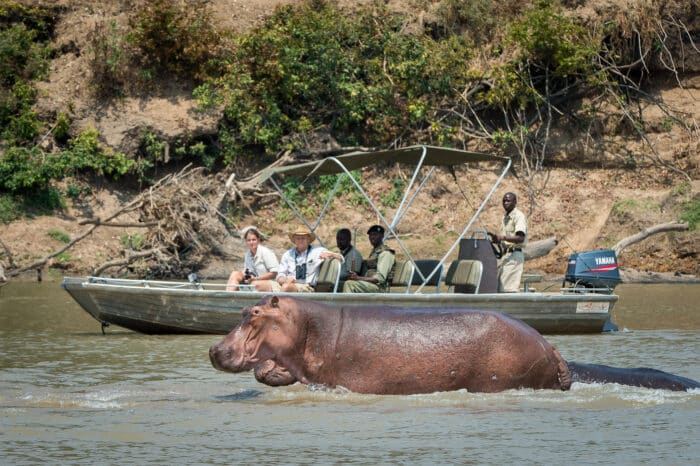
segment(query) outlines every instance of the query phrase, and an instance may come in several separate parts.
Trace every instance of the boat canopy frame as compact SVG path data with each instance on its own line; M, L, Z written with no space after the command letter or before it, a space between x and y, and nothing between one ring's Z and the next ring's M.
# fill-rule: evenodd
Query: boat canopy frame
M384 238L393 237L408 259L415 265L416 261L395 230L437 167L447 167L454 171L454 167L472 163L496 162L502 164L502 169L495 182L463 229L433 270L426 277L417 266L415 272L423 281L413 293L420 293L434 275L440 271L451 254L470 230L483 210L510 169L512 162L510 158L477 152L425 145L419 145L396 149L352 152L343 155L329 157L314 161L269 168L263 171L257 181L261 183L270 182L297 217L302 222L312 231L316 231L332 202L344 178L348 177L388 232ZM415 166L410 182L406 186L399 205L391 219L387 219L362 186L352 175L351 171L377 164L383 162L391 162ZM303 178L301 185L307 182L312 176L339 175L318 216L314 222L309 223L294 202L284 192L281 181L285 176L295 176ZM425 167L430 167L429 171L418 181L421 170ZM415 192L411 192L416 185Z

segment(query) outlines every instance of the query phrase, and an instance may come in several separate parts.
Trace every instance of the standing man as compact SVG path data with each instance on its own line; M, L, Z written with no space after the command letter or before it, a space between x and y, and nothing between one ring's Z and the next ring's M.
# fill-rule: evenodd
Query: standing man
M336 244L340 252L344 258L344 262L341 269L340 280L346 280L350 272L360 273L361 271L363 259L361 254L351 243L352 239L350 229L344 228L338 231L336 235Z
M304 226L300 226L288 235L295 246L284 253L281 259L277 276L271 287L273 292L313 292L323 260L328 257L336 258L342 262L344 257L340 254L334 253L321 246L314 246L310 244L316 239L316 235Z
M343 287L343 292L354 292L363 293L382 292L387 291L389 275L395 263L395 252L383 244L385 229L379 225L372 225L367 232L370 244L374 247L372 251L362 267L362 275L358 275L355 271L350 271L346 282Z
M502 222L502 234L495 234L489 233L490 238L493 243L500 243L503 254L498 266L499 274L499 292L518 292L524 265L524 254L522 250L527 245L527 220L523 212L516 208L517 204L517 197L513 192L508 192L503 195L502 204L505 212Z

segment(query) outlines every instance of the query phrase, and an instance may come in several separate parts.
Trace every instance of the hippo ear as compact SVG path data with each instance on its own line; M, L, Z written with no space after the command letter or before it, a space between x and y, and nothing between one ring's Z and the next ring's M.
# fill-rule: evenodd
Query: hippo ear
M279 308L279 299L277 296L273 296L271 300L270 301L270 306L274 308Z

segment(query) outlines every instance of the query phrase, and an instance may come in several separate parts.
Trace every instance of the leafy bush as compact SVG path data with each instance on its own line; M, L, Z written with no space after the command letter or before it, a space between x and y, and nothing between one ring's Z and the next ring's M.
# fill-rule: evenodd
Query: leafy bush
M53 132L54 137L57 142L62 144L66 142L70 136L69 129L70 131L70 120L67 114L62 112L57 115Z
M572 18L565 15L556 0L538 0L534 6L526 11L523 17L511 22L506 35L505 47L519 51L515 59L493 69L494 85L485 95L485 100L494 105L524 109L531 104L540 104L545 95L555 93L571 85L571 80L578 79L582 84L596 76L593 58L597 52L596 39Z
M54 172L58 178L71 174L75 175L81 172L90 171L102 176L108 175L116 179L132 171L135 165L135 161L127 158L124 154L116 152L99 142L99 134L96 129L92 128L83 132L69 142L69 149L63 152L61 156L53 159Z
M145 242L145 238L143 234L134 234L124 233L120 235L120 242L123 248L127 248L136 251L141 250L144 246Z
M22 147L11 147L5 153L2 159L0 159L0 191L18 194L30 193L39 190L43 190L47 188L50 182L57 174L53 165L46 162L50 157L37 147L29 149Z
M398 137L411 127L428 126L431 115L426 111L467 81L467 59L473 53L469 45L456 36L437 43L429 37L403 34L403 17L389 13L383 6L350 12L340 11L329 2L307 1L298 6L283 6L259 28L239 38L224 76L208 81L195 92L203 107L224 103L225 110L221 137L233 155L246 147L263 149L268 154L274 154L282 148L298 148L300 141L289 136L319 127L332 127L335 136L344 142L373 144Z
M48 232L48 236L55 240L65 243L69 243L70 241L70 235L62 231L56 229L52 229Z
M0 1L0 8L0 81L0 136L8 145L25 144L32 141L38 133L41 123L31 107L35 101L36 93L32 81L44 76L48 70L48 58L50 51L47 42L52 32L55 19L49 11L39 7L28 7L12 1Z
M118 27L116 22L112 20L108 23L98 23L88 37L90 44L90 55L89 62L92 73L92 84L97 97L108 97L122 95L125 91L126 84L129 80L129 71L128 67L130 52L123 31Z
M212 26L208 0L191 0L187 2L179 0L146 0L129 19L130 30L127 36L130 43L138 49L142 68L158 75L168 75L172 73L181 76L192 78L200 77L211 61L215 59L222 40L216 28Z
M37 40L42 42L46 42L52 37L56 20L56 10L51 10L41 6L34 6L24 5L20 2L9 0L0 0L0 29L4 29L19 24L23 24L29 29L35 31Z
M700 223L700 199L697 198L690 201L688 201L682 204L682 208L683 212L680 217L683 222L688 222L690 231L695 231Z
M20 209L18 204L12 195L0 193L0 222L5 223L9 223L19 218L20 214Z
M389 192L382 195L381 200L385 206L393 208L398 207L400 201L401 201L404 191L406 185L406 181L398 178L392 179L392 188Z
M56 188L52 186L46 186L30 193L23 194L23 210L35 210L43 214L50 214L57 210L65 209L66 205L63 197L60 191Z

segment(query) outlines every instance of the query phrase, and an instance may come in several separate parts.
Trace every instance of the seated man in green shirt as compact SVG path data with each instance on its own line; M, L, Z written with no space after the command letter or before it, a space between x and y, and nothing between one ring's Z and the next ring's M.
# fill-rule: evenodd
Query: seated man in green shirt
M367 293L387 291L389 275L395 263L395 252L383 244L385 229L379 225L374 225L369 228L367 233L373 249L368 258L364 261L362 269L362 275L359 275L351 270L343 287L343 292Z

